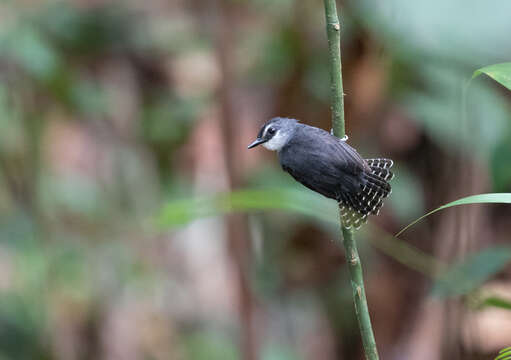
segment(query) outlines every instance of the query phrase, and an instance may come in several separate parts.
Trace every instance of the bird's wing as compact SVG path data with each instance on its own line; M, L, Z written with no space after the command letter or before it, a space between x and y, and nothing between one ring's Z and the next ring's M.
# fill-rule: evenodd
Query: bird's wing
M311 137L314 137L317 141L333 159L342 170L357 175L363 170L370 171L369 167L365 160L358 154L358 152L344 141L332 135L328 132L318 128L313 127L309 127L305 132Z
M364 169L364 163L356 151L344 142L324 131L313 127L302 128L301 130L279 154L280 161L283 169L289 173L298 181L309 188L330 198L339 200L341 192L356 193L360 191L360 177Z

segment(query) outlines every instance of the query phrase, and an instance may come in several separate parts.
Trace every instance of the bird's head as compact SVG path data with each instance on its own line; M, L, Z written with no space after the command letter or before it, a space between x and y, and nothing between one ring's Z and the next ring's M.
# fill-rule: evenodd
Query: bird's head
M266 122L261 128L255 141L254 141L247 147L250 149L261 144L266 148L270 150L275 150L277 151L287 144L298 124L298 121L294 119L275 117Z

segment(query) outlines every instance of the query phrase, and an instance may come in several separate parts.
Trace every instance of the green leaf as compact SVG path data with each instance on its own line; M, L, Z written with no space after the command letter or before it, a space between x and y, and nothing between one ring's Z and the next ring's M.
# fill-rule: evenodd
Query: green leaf
M479 69L474 72L472 78L473 79L482 74L485 74L502 85L511 90L511 62L506 62L508 63L503 63L487 66Z
M511 310L511 301L509 300L494 296L492 296L484 299L480 305L482 307L495 307L504 309Z
M509 348L501 349L503 350L499 351L499 355L494 359L497 360L507 360L511 359L511 347L507 347Z
M444 209L455 206L471 204L498 203L504 203L511 204L511 193L489 193L487 194L482 194L474 195L462 198L446 204L439 207L431 211L415 220L406 226L395 235L397 237L409 228L421 220L430 215Z
M494 275L505 267L511 259L511 247L505 246L495 246L470 256L465 260L452 266L449 270L438 279L433 286L432 295L442 297L461 295L466 294L480 286L489 278Z
M299 213L329 222L334 222L338 221L336 210L337 208L335 202L329 201L309 192L298 190L282 188L275 188L271 189L254 189L240 190L229 193L219 194L207 197L180 200L169 202L163 209L158 218L158 223L162 226L169 228L186 224L197 219L210 216L227 214L233 212L252 212L266 210L285 210Z

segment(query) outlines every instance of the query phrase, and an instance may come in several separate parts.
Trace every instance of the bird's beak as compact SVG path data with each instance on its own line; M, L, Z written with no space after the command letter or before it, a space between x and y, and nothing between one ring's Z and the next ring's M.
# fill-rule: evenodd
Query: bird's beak
M259 138L256 139L256 140L249 145L248 146L247 148L250 149L256 146L266 142L267 140Z

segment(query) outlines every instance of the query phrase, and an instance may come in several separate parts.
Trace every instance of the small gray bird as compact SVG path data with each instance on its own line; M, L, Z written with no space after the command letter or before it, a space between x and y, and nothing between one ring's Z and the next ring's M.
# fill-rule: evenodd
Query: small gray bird
M363 159L344 139L340 139L321 129L303 124L294 119L275 117L263 125L255 141L248 146L249 149L261 144L269 150L277 151L282 168L296 180L307 187L327 197L339 201L342 221L345 227L358 229L366 221L369 214L377 215L383 204L383 199L391 194L391 187L388 182L394 177L390 169L394 162L389 159Z

